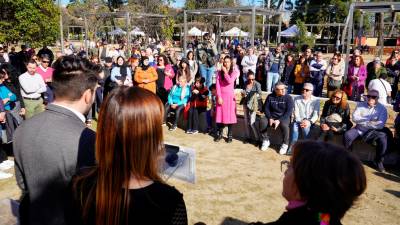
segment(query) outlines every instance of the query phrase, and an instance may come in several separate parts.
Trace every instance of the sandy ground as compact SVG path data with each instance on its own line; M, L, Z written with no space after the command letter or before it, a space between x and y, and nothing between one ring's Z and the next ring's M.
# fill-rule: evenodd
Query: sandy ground
M231 144L227 144L223 141L214 144L211 137L204 134L188 135L179 129L174 132L165 131L165 138L167 142L189 147L196 149L197 156L196 167L197 184L190 184L172 178L167 182L174 186L184 194L190 224L202 222L208 225L238 225L253 221L272 221L278 218L284 210L286 202L281 195L283 174L280 170L280 161L289 158L278 154L272 149L266 152L261 152L254 146L235 140ZM368 187L366 192L353 208L348 213L343 220L344 224L359 225L379 224L384 225L394 225L399 224L400 212L400 178L399 173L395 172L379 175L372 169L366 166L368 178ZM6 198L18 198L19 191L14 178L0 181L0 200ZM0 224L5 225L5 219L0 216Z

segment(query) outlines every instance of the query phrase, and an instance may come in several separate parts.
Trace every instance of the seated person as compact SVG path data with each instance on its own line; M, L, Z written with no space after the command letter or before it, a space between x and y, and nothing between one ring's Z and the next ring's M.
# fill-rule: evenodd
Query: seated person
M301 141L293 145L293 155L289 161L281 161L281 170L284 172L282 196L287 200L286 212L283 213L278 220L264 225L297 225L301 224L306 225L342 225L341 220L353 204L366 189L367 184L365 171L362 164L358 158L340 146L322 142L312 141ZM249 225L263 225L263 223L257 222Z
M353 125L350 119L350 108L347 102L347 96L344 91L337 90L332 93L331 98L325 102L320 120L321 133L319 139L322 141L327 141L332 140L334 134L342 134L347 130L351 129Z
M289 144L289 131L290 117L293 111L294 105L293 99L290 95L286 93L286 86L282 82L278 82L275 86L274 92L269 95L268 96L265 101L264 106L265 119L262 119L261 130L262 143L261 148L262 151L266 151L269 147L270 143L268 136L268 127L272 127L276 129L277 127L281 128L283 138L283 142L280 148L280 153L283 154L287 151Z
M186 78L185 76L181 76L178 81L180 81L175 85L173 86L168 96L168 101L165 107L164 123L165 121L166 123L168 115L171 111L175 111L175 118L173 123L169 130L172 131L176 130L179 117L188 102L190 95L190 87L187 83Z
M293 130L292 135L291 144L293 144L298 140L299 132L300 130L304 139L308 139L312 127L316 122L318 120L320 107L320 99L312 95L314 87L311 83L305 83L302 90L302 95L295 97L294 102L294 115ZM291 152L289 148L289 153Z
M207 110L207 103L209 92L207 88L204 84L205 82L205 78L201 77L195 78L195 82L192 88L192 91L190 101L190 107L188 120L188 124L186 133L190 134L194 134L198 133L199 127L199 115L205 113Z
M345 132L344 139L344 145L348 150L352 145L353 141L357 139L358 137L362 137L363 141L369 143L377 142L376 150L376 154L374 162L376 167L379 172L384 172L385 169L383 165L383 157L387 149L387 134L383 130L385 124L387 119L387 110L382 104L378 102L379 96L379 92L375 90L368 90L367 101L358 103L356 108L352 116L353 123L357 123L355 127Z
M397 142L395 143L400 144L400 113L398 113L395 120L395 135ZM394 111L396 112L400 112L400 91L399 91L396 96L395 102L393 108Z

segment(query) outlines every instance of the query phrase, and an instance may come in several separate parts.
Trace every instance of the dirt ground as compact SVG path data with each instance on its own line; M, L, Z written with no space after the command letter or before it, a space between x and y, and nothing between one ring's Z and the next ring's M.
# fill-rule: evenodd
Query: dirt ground
M214 144L212 137L204 134L188 135L179 129L174 132L165 131L165 141L172 143L196 149L196 171L197 181L194 185L171 178L168 183L174 186L184 194L190 224L202 222L208 225L239 225L254 221L275 221L284 210L286 202L281 195L283 174L280 170L280 161L288 158L288 156L281 156L272 149L263 153L254 146L235 140L231 144L227 144L223 141ZM377 224L377 220L382 225L394 225L399 224L400 212L400 177L398 172L394 172L380 175L366 165L368 180L368 187L366 192L353 208L348 213L343 220L343 224L354 225L368 225ZM6 198L18 198L19 191L14 178L0 181L0 200ZM5 225L2 221L0 216L0 224Z

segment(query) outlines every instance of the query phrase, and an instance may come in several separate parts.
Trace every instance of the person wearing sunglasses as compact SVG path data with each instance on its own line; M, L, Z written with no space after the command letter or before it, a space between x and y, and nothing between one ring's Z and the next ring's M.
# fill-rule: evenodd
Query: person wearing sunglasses
M367 186L367 180L364 168L362 164L358 158L340 146L329 143L310 141L297 142L293 147L293 155L288 162L285 160L281 162L281 171L284 172L282 196L287 200L286 210L277 221L265 224L260 222L250 223L249 225L313 225L321 224L340 225L342 218L364 192Z
M385 171L383 164L383 157L387 149L388 144L388 138L387 134L383 131L385 124L387 120L387 110L379 101L379 92L376 90L369 90L367 96L366 94L367 100L364 102L359 102L352 116L352 120L356 125L355 127L345 132L343 141L346 149L351 149L353 143L357 138L361 136L362 140L367 143L376 143L376 155L374 161L375 166L380 173Z
M341 54L339 53L335 53L330 63L327 68L326 73L328 77L328 83L327 88L328 98L330 98L336 90L341 88L342 83L344 75L345 67L343 63L341 61Z
M49 55L44 54L40 56L39 62L39 66L36 67L36 72L41 75L46 84L46 91L44 94L44 100L45 104L47 104L53 102L54 98L54 95L51 86L52 78L54 69L50 67L50 59Z
M293 129L291 141L291 144L294 144L298 139L300 131L304 139L308 139L310 135L310 131L318 119L319 115L320 105L320 99L312 95L314 88L313 84L309 83L305 83L302 91L302 95L295 97L294 102L294 116ZM289 149L288 154L291 154L291 149ZM284 154L287 152L280 152L280 154Z
M350 120L350 109L349 105L347 101L347 96L344 91L340 90L335 90L330 99L325 102L320 120L320 126L321 130L319 140L324 141L328 141L332 140L334 134L341 134L345 131L349 129L353 126L352 122Z

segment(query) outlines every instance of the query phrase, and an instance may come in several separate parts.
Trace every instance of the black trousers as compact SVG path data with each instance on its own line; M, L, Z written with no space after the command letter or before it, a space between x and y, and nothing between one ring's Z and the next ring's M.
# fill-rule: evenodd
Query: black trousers
M206 108L199 108L191 107L189 111L188 125L187 128L189 130L199 130L199 116L204 113L206 112Z
M289 145L289 143L290 121L288 120L280 120L279 127L281 129L282 133L283 140L283 144ZM268 132L269 124L269 119L265 117L261 119L260 131L262 140L269 140Z
M173 124L173 126L177 126L178 121L181 113L183 112L184 106L185 105L180 105L175 108L177 109L172 109L171 105L167 103L165 106L165 108L164 121L167 122L168 114L171 112L175 112L175 118Z

